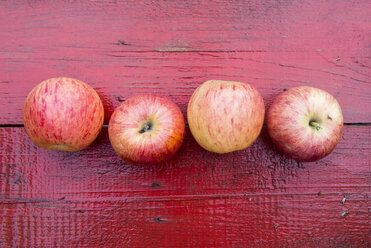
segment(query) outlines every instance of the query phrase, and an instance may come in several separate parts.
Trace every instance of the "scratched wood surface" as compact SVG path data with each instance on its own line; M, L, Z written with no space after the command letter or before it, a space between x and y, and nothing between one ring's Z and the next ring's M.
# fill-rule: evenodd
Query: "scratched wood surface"
M270 247L275 246L308 247L365 247L369 246L370 176L370 150L371 126L353 127L346 126L342 140L334 152L322 161L314 163L298 163L279 154L271 144L266 129L250 149L225 155L218 155L201 150L188 131L183 146L175 159L159 166L137 166L127 165L115 155L110 145L105 128L96 142L87 150L75 153L51 152L36 148L30 141L22 128L0 128L1 174L1 222L2 246L48 247L60 245L66 247L109 247L114 245L128 247Z
M370 73L371 2L367 0L358 2L336 1L311 1L307 3L295 1L187 1L141 1L120 2L102 1L78 1L73 4L60 1L53 2L3 1L0 6L0 66L2 74L0 80L0 124L20 124L24 98L37 83L49 78L61 75L79 78L96 88L104 100L108 120L110 115L120 100L141 92L153 92L168 95L185 111L187 102L194 89L202 82L211 79L220 79L242 81L252 83L260 90L267 104L284 89L300 85L309 85L322 88L337 97L343 109L346 123L371 123Z
M0 247L370 247L371 175L371 109L371 1L228 1L224 0L208 1L79 1L74 2L54 1L0 1ZM47 151L34 147L23 129L21 114L26 94L40 81L57 76L71 76L87 82L97 90L105 104L106 124L115 107L129 97L142 92L150 92L169 96L186 114L186 105L194 89L207 79L225 79L252 83L262 94L267 107L285 89L300 85L319 87L333 94L341 104L346 124L342 140L334 152L322 160L314 163L299 163L281 155L272 144L264 127L258 141L246 150L224 155L211 154L198 146L188 128L183 147L172 161L156 166L133 166L126 164L116 156L110 145L105 126L96 142L86 150L74 153Z

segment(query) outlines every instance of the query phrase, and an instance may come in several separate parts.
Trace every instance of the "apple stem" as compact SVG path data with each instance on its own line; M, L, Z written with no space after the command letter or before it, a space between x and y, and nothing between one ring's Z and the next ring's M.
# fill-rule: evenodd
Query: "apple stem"
M321 128L319 123L314 121L310 121L309 124L311 126L317 130L321 130L319 129Z
M151 129L152 126L150 122L147 122L143 124L139 132L140 133L144 133Z

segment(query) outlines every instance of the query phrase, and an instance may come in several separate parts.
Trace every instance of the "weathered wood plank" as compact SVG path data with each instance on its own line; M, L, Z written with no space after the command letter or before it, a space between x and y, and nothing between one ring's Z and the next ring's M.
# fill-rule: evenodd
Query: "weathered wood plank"
M282 89L300 85L310 85L325 89L338 98L343 108L346 122L371 122L370 102L371 86L370 82L371 42L370 2L366 0L354 2L317 0L308 2L278 1L210 1L76 1L72 4L61 1L56 2L2 1L0 5L1 16L0 21L0 125L21 124L21 111L26 94L38 83L48 78L65 75L78 78L89 83L99 91L104 99L108 119L114 107L118 105L117 98L122 99L141 92L153 92L171 96L185 112L187 100L196 86L208 79L226 79L250 82L260 90L268 104Z
M33 246L37 247L70 246L89 247L93 246L160 247L263 247L366 247L370 245L369 234L370 230L369 219L371 188L370 148L371 126L358 127L345 126L343 138L334 152L324 159L315 163L298 163L279 154L271 143L265 129L256 143L246 150L224 155L219 155L206 152L197 145L188 130L184 144L179 153L172 161L156 166L132 166L126 164L116 156L110 145L105 128L97 141L86 150L74 153L47 151L35 147L30 141L22 128L0 128L0 209L2 246Z
M151 52L147 53L94 52L85 54L86 50L82 49L70 56L90 56L90 59L82 61L68 61L71 58L49 62L50 56L45 52L46 59L38 58L36 53L32 53L33 58L26 61L17 62L10 58L0 57L0 65L2 69L0 73L0 124L21 124L23 104L29 91L40 82L48 78L64 75L77 78L88 83L98 91L104 103L106 112L106 123L114 109L124 100L133 95L150 92L168 96L180 106L181 110L185 113L188 101L195 88L204 81L211 79L219 79L240 81L250 83L260 91L264 98L267 108L275 97L285 89L301 85L313 86L326 90L335 96L342 107L345 122L361 123L371 122L371 109L367 106L371 105L371 83L370 78L371 70L366 68L362 74L353 69L360 68L353 57L344 58L340 61L335 61L336 57L328 57L320 52L285 52L271 53L225 52L220 53L210 52L166 53Z
M1 51L14 58L45 52L51 53L49 59L63 59L63 55L73 54L74 50L80 48L95 51L237 51L313 51L320 49L333 52L338 56L353 54L354 56L365 55L365 50L370 51L369 45L371 32L370 15L371 4L368 0L350 1L329 0L329 1L316 0L305 2L285 0L247 1L174 1L131 0L127 1L87 1L80 0L72 2L52 1L1 1L1 26L0 31ZM62 48L67 54L59 53Z
M224 155L208 153L198 146L188 131L183 147L173 160L161 165L140 167L127 165L115 155L110 145L105 128L97 141L86 150L75 153L46 151L36 148L29 140L22 127L0 128L0 247L272 247L369 247L371 243L369 221L371 189L370 146L371 126L346 126L340 144L332 154L317 163L298 163L279 154L270 141L265 129L256 143L247 150ZM189 97L199 84L209 79L224 79L248 82L256 86L263 96L267 107L279 93L288 88L300 85L309 85L327 90L337 98L342 106L345 123L370 123L371 63L371 7L369 1L254 1L130 1L78 1L73 2L51 1L1 1L0 9L0 125L22 125L22 105L27 94L39 81L60 75L78 78L92 85L104 100L107 121L120 102L135 94L150 92L169 96L185 112Z

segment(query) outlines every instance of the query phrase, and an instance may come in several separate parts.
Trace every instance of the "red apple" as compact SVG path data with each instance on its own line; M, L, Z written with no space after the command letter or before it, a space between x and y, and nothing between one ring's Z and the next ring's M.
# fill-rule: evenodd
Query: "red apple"
M263 99L259 92L255 88L248 84L237 82L214 80L209 80L198 87L193 94L188 105L187 116L190 129L197 142L204 148L209 151L219 153L226 153L247 148L256 140L261 130L264 120L264 115L265 111Z
M299 161L315 161L324 157L330 153L338 143L342 135L343 119L341 109L335 98L325 91L315 88L303 86L290 89L278 96L269 109L267 119L268 131L273 141L283 153L292 158Z
M138 164L159 163L169 159L176 153L181 146L185 133L185 124L183 115L177 105L167 98L151 94L136 95L122 103L114 112L110 120L108 130L109 134L109 138L114 149L119 156L125 161L132 164Z
M77 151L83 149L88 146L94 141L101 130L104 118L104 110L103 105L98 95L94 89L80 80L64 77L52 78L42 82L35 87L28 95L24 105L23 114L24 127L31 140L38 146L45 149L67 151Z

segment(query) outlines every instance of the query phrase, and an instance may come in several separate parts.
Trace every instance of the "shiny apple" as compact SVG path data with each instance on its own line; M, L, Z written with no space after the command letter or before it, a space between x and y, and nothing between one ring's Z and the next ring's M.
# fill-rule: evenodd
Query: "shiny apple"
M335 98L327 92L317 88L303 86L290 89L277 97L269 109L267 117L268 132L273 141L283 153L292 158L299 161L315 161L320 159L331 153L338 143L342 135L343 121L342 112L340 106Z
M96 138L102 128L104 117L104 109L101 100L95 90L85 83L79 80L65 77L52 78L42 82L32 89L28 95L24 104L23 113L23 119L25 130L35 145L45 149L65 151L77 151L85 148L91 144Z
M209 80L200 85L194 92L188 104L187 115L188 123L193 136L200 145L206 150L217 153L226 153L244 149L250 146L256 139L261 131L264 120L264 115L265 111L263 99L259 92L251 85L239 82L224 81L218 80Z
M118 155L125 161L132 164L140 164L159 163L170 159L180 148L184 138L185 132L185 126L184 117L177 105L166 97L150 94L144 94L132 97L121 104L114 112L110 120L108 130L110 139L112 146Z

